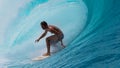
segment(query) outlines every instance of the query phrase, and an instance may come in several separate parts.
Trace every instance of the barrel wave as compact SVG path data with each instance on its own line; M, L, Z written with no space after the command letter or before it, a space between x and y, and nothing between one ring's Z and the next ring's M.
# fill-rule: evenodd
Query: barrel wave
M0 30L1 37L0 35L0 68L119 68L120 66L120 52L119 54L120 48L120 1L118 0L24 0L21 2L20 0L16 1L15 0L9 1L10 0L3 1L1 0L0 11L1 16L0 17L1 21ZM41 21L47 21L49 25L50 24L58 26L63 32L65 37L63 41L66 46L66 48L64 48L60 47L59 43L51 48L53 52L56 51L58 52L53 54L52 53L51 57L41 61L32 61L31 59L37 56L39 56L46 52L46 47L45 38L41 39L39 43L34 42L44 31L41 29L40 24ZM48 33L46 37L52 34Z

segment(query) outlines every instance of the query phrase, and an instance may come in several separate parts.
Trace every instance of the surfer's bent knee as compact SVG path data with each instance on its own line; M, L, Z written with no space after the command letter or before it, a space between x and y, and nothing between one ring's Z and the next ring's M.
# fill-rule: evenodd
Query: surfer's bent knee
M48 37L47 36L46 41L50 41L50 38Z
M59 42L60 41L65 37L63 36L65 35L62 34L58 35Z

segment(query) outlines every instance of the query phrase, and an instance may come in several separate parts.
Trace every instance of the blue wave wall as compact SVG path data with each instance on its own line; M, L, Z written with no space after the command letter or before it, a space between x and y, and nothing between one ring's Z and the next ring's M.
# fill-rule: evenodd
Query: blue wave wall
M22 64L12 65L14 66L7 66L10 68L23 68L21 67L28 68L119 68L120 66L120 52L119 54L120 48L120 6L120 1L118 0L82 0L84 1L76 0L68 0L60 2L52 1L57 5L67 5L71 6L71 4L74 5L75 11L71 11L77 15L74 16L73 17L75 18L70 24L70 21L69 20L65 21L67 20L62 19L58 21L62 22L66 21L65 22L65 23L56 24L57 23L52 23L50 24L55 24L61 27L65 33L65 35L67 35L71 38L65 38L65 40L67 47L59 52L53 55L49 58L42 61L35 62ZM29 23L27 24L21 29L18 31L22 31L14 38L18 38L16 40L12 40L15 42L7 42L12 44L9 46L16 46L19 42L19 44L27 40L23 38L29 36L35 37L33 36L37 37L36 35L39 35L39 30L38 24L39 22L36 24L35 25L34 22L35 22L40 21L45 19L46 20L49 22L53 22L49 16L49 14L42 19L37 17L34 18L38 18L38 20L36 19L33 23L33 24L29 25L30 27L27 27L27 29L23 30ZM34 34L29 33L29 35L25 33L29 32L30 28L33 29L32 31L37 34L34 35ZM75 31L75 34L70 34L70 33L66 31L69 30L69 29ZM32 21L33 21L34 15L30 16L31 22ZM69 7L64 8L67 9L65 12L73 8ZM85 7L81 10L79 6ZM38 10L36 7L32 12ZM75 23L76 21L76 19L77 17L77 22L79 22L80 23ZM78 11L79 11L80 15L78 15L79 13L75 13ZM71 25L72 22L72 25L74 24L73 23L77 25L72 26ZM42 8L42 10L46 9L46 7L44 8ZM54 15L53 16L54 19L56 17L56 13L54 18ZM31 28L32 27L36 27L35 29ZM61 16L57 16L57 17L61 18ZM76 30L74 26L78 26L76 28ZM39 14L37 13L36 13L35 16ZM81 2L83 2L82 5L81 4L80 6ZM45 14L48 13L47 10ZM20 24L16 26L19 27L17 26L22 25ZM37 29L38 31L38 33L37 33L36 33ZM52 9L56 9L54 8L49 8ZM81 16L81 12L83 15ZM69 23L66 23L68 21L69 21ZM58 9L54 10L57 11ZM56 22L58 22L57 21L53 21ZM30 46L31 48L33 47L31 46ZM34 51L31 49L30 49L30 50ZM80 10L76 10L77 9L78 9ZM83 20L78 20L81 19ZM83 28L78 28L81 27ZM34 40L29 40L32 41ZM25 46L21 47L22 48ZM27 45L26 48L28 47ZM24 57L26 56L21 56ZM87 14L87 18L86 16ZM82 25L81 23L82 21ZM66 27L67 25L67 29Z
M51 57L51 58L41 62L39 62L36 64L30 65L32 66L45 67L45 68L50 66L52 68L88 68L117 68L120 66L119 61L120 63L120 55L119 51L120 47L119 48L120 44L120 22L119 24L120 20L120 1L118 0L84 0L88 8L88 16L87 23L84 28L79 34L76 38L68 47L58 54L57 54L53 57ZM55 59L57 60L54 60Z

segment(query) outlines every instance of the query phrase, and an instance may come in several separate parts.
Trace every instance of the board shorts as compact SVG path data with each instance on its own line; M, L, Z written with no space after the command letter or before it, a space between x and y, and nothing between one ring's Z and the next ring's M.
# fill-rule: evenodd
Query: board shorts
M52 38L50 41L51 44L57 43L63 39L64 37L64 35L62 34L58 34L60 35L53 35L49 37L53 37Z

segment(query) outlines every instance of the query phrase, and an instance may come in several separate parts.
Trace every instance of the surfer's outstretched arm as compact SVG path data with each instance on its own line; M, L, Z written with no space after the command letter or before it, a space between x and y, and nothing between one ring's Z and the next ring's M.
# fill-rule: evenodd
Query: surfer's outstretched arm
M36 40L34 41L37 42L42 38L45 36L46 36L47 32L47 30L45 30L45 32Z
M65 48L65 47L62 40L60 40L61 44L61 46Z

